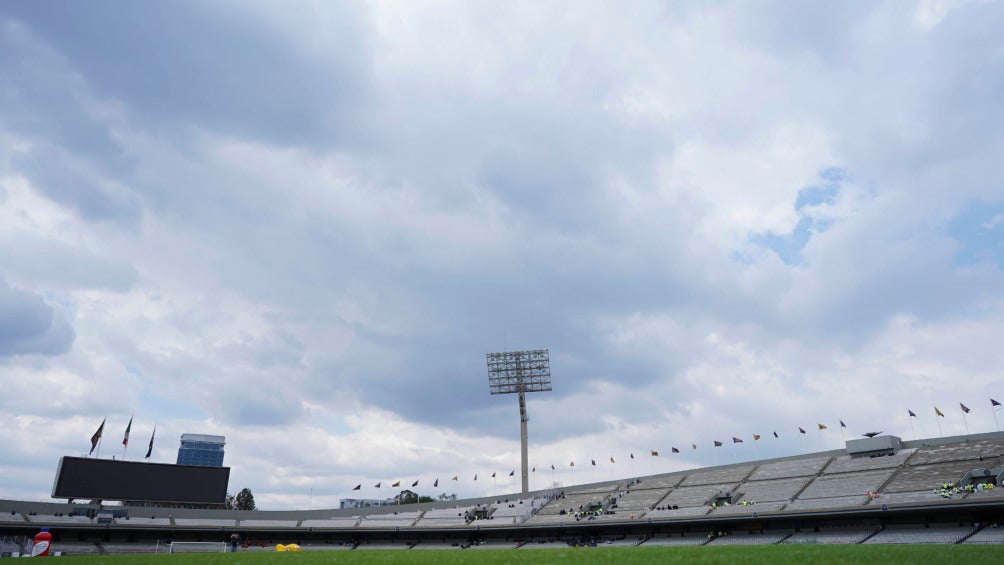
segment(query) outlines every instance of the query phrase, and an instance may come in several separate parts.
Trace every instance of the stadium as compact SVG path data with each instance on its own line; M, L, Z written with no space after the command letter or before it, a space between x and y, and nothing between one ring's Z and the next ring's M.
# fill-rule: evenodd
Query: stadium
M324 550L526 548L582 546L734 546L808 544L1003 544L1004 530L999 525L1004 514L1004 432L908 441L890 435L848 440L842 449L696 469L496 497L384 507L293 511L245 511L0 500L0 550L5 557L29 553L32 536L42 528L51 530L54 550L63 555L130 554L228 550L226 542L236 532L243 552L268 551L290 544L305 551Z

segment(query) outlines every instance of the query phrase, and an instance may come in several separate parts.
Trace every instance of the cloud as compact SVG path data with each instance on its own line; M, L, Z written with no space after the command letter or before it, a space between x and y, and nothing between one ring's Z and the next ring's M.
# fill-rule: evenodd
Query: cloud
M74 331L62 314L50 305L39 295L26 291L10 288L0 279L0 358L13 356L34 354L51 356L63 354L69 350L74 340Z
M996 5L837 4L803 8L779 3L671 4L650 2L622 11L600 2L575 4L302 5L300 10L245 1L208 6L187 2L143 11L124 6L58 9L26 2L0 7L0 262L7 339L0 363L19 399L38 382L53 392L45 406L4 403L18 423L0 429L0 443L17 446L16 460L43 429L58 429L40 453L0 469L19 478L4 493L46 496L57 456L80 451L103 416L118 431L135 408L138 438L158 422L157 460L171 460L179 433L225 434L236 485L249 486L266 507L333 506L353 485L393 477L468 476L456 489L473 496L504 486L470 481L476 471L508 472L519 462L515 398L488 395L485 352L549 347L555 390L529 398L532 463L549 471L535 479L568 483L715 463L709 440L780 430L777 443L735 446L739 458L839 447L836 426L812 439L791 435L819 418L844 419L854 429L911 433L903 410L957 397L971 406L993 386L994 345L1002 321L999 157L1004 152L998 48L1003 11ZM703 448L629 469L623 457L693 443ZM593 475L566 464L612 456L619 462ZM978 386L959 390L958 380L979 374ZM927 9L924 33L911 17Z

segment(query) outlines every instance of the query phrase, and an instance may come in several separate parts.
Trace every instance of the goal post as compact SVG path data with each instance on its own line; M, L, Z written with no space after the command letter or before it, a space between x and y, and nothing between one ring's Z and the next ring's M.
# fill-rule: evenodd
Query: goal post
M171 542L168 549L168 553L223 553L227 551L227 546L226 542L189 542L183 541L181 542Z

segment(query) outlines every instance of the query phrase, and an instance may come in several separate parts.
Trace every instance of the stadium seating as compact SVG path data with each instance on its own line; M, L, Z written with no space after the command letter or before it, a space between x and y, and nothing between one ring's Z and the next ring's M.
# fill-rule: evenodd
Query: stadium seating
M788 478L795 477L803 477L816 475L833 459L830 457L814 458L809 458L779 461L766 463L759 465L754 472L750 475L749 480L753 481Z
M873 470L835 474L824 473L822 476L815 478L799 496L801 500L849 496L848 493L859 493L864 494L870 491L875 491L893 475L895 469L878 469Z
M707 534L687 534L683 535L677 534L672 535L658 535L645 540L641 545L650 546L697 546L706 544L708 540Z
M713 485L729 483L737 483L743 480L749 475L755 466L751 465L740 465L715 469L701 470L688 474L684 480L680 483L681 487L704 485Z
M734 532L728 535L718 537L711 540L708 544L717 546L740 545L770 545L777 544L791 535L791 531L782 531L778 532L753 533L739 532Z
M504 547L526 549L557 547L599 538L604 545L721 545L861 543L877 544L940 543L1004 544L1004 531L992 521L1004 505L1004 486L972 492L953 489L943 498L940 487L964 478L993 482L1003 464L1004 432L975 436L906 442L896 455L853 457L837 450L805 456L682 471L622 481L572 486L525 495L403 506L321 511L261 511L253 513L205 509L128 508L134 516L126 518L121 507L0 500L0 528L5 534L32 535L42 526L58 527L60 539L112 541L56 541L54 549L69 554L120 553L156 552L158 539L177 541L220 539L232 529L251 538L270 540L264 549L255 544L243 551L273 551L275 543L298 542L305 551L348 549L362 539L361 549L407 549ZM767 526L769 520L749 519L753 514L768 514L773 531L750 533L744 528ZM967 524L976 519L991 522L990 528ZM709 539L710 530L732 533ZM488 518L468 521L475 510ZM80 513L106 518L99 521ZM796 526L806 531L781 529ZM925 524L935 518L943 523ZM182 517L169 518L170 511Z
M872 536L877 531L871 529L867 530L845 530L795 533L780 543L786 544L812 544L816 543L821 544L857 544L862 542Z
M952 544L957 543L975 530L973 526L957 527L937 527L927 528L923 527L909 528L905 527L889 528L880 531L862 543L868 544L927 544L931 543Z
M327 529L355 528L361 519L360 515L350 517L335 517L328 519L306 519L301 521L301 528Z
M967 539L964 543L979 544L1004 544L1004 528L994 526L992 527L986 527L980 530Z
M202 527L225 528L232 528L236 526L236 519L208 518L174 518L174 525L180 527Z
M975 439L963 442L924 446L918 449L915 457L911 460L911 464L917 465L955 461L987 459L995 459L1004 455L1004 440L990 439Z
M836 457L823 471L824 474L831 474L895 468L904 464L908 458L910 458L914 451L913 449L904 449L895 455L874 457L859 457L853 458L849 456L844 456Z
M675 505L681 507L707 506L708 500L719 492L725 492L730 493L735 491L738 483L719 483L717 484L703 484L699 486L682 486L673 490L663 499L657 504L660 506L671 506Z

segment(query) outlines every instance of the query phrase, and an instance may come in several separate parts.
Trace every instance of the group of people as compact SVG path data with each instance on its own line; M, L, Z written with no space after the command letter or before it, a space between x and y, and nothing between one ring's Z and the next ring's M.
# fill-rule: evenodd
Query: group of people
M996 488L993 483L971 483L960 487L956 484L952 482L943 482L940 487L933 489L933 493L940 495L942 498L949 499L958 494L969 494L980 491L989 490Z

